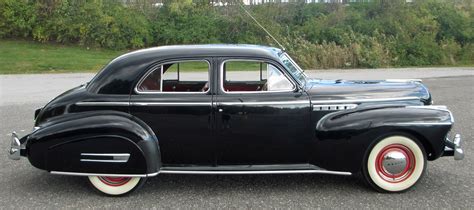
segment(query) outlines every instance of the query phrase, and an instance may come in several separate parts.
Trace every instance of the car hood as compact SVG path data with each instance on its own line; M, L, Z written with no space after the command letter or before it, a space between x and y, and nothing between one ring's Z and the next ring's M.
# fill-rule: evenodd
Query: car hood
M405 100L418 100L426 104L431 104L431 96L426 86L421 83L421 80L332 80L310 79L306 85L306 90L310 96L312 101L326 101L330 102L330 100L355 101L371 101L398 100L396 99Z

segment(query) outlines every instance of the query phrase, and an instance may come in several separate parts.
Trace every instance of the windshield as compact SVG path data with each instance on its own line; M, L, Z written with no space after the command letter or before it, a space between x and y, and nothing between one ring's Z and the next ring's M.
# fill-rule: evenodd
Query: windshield
M304 86L305 85L308 78L306 74L304 72L291 58L288 54L285 53L280 56L280 58L281 60L290 73L298 82Z

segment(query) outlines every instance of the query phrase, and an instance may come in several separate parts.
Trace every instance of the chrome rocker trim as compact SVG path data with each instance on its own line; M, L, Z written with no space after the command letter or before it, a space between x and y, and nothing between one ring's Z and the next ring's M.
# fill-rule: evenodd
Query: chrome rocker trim
M352 175L352 173L348 172L333 171L323 170L273 170L255 171L251 170L245 171L203 171L199 170L195 171L183 170L160 170L160 173L165 174L183 174L204 175L214 175L218 174L223 175L235 175L256 174L298 174L309 173L322 174L343 175Z
M51 174L58 175L62 175L81 176L99 176L118 177L152 177L158 175L159 172L152 173L146 174L116 174L98 173L91 173L73 172L54 171L50 171Z
M451 141L448 136L447 138L446 136L445 145L446 145L444 151L443 156L454 156L455 161L456 160L460 160L464 159L464 153L462 147L462 141L461 136L460 134L457 134L453 137L455 138Z
M83 176L98 176L121 177L151 177L155 176L159 174L179 174L202 175L236 175L257 174L300 174L309 173L320 174L343 175L352 175L352 173L348 172L335 171L321 170L274 170L252 171L253 170L245 171L211 171L197 170L193 171L189 170L167 170L165 169L158 172L146 174L116 174L94 173L68 172L56 171L51 171L50 174L60 175Z

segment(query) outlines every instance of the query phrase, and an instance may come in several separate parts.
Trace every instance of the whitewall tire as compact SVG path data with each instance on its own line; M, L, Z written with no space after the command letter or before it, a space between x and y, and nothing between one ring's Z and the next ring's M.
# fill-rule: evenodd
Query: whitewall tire
M377 190L383 192L399 192L407 190L416 184L420 179L424 173L426 166L426 154L422 145L414 138L407 135L393 135L384 138L379 141L373 146L365 160L365 164L363 164L363 173L364 177L369 184Z
M95 176L89 176L88 179L93 187L97 190L107 195L113 196L117 196L124 195L135 190L140 187L145 180L145 178L137 177L115 177Z

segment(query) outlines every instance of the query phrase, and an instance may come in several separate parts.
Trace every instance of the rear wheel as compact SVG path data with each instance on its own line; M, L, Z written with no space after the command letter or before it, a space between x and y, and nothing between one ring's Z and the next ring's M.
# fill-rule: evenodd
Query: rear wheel
M382 139L375 144L366 158L363 167L363 173L364 177L369 184L377 190L383 192L399 192L407 190L416 184L420 179L424 173L426 166L426 154L423 147L415 138L403 135L393 135Z
M97 190L107 195L113 196L117 196L124 195L133 191L139 188L143 185L147 178L135 177L117 177L95 176L89 176L88 179L93 187Z

